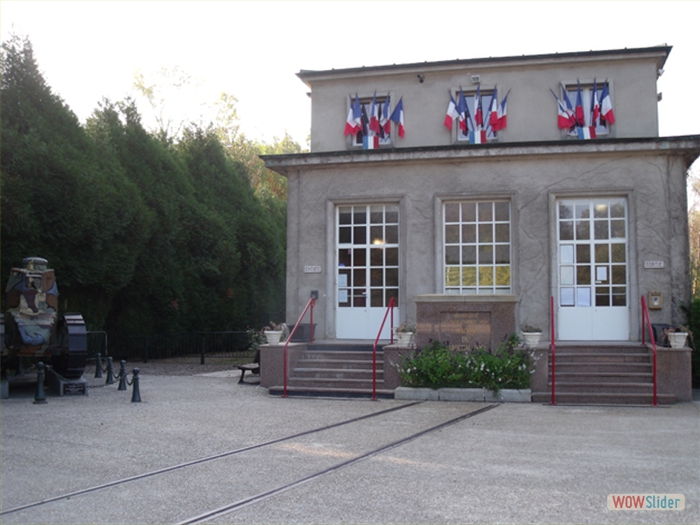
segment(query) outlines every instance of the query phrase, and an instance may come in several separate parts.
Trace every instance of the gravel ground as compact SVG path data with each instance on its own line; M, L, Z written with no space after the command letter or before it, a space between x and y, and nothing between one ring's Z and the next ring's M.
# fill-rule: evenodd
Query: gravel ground
M236 364L252 362L252 358L237 359L227 358L209 358L205 359L205 364L200 364L200 357L184 357L182 358L176 358L160 360L150 360L146 363L139 361L126 362L126 367L127 373L131 373L134 368L139 368L139 375L166 376L190 376L215 372L232 370L236 370ZM84 373L84 377L94 377L95 371L95 366L94 362L87 365ZM118 375L120 364L118 361L113 364L114 373ZM103 364L103 371L106 366L106 360Z

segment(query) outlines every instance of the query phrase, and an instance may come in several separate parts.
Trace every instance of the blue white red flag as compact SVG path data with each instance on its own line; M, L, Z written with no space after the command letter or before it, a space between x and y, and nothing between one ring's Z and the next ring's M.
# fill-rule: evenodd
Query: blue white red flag
M468 116L469 114L467 104L462 90L460 87L460 94L458 100L456 110L457 108L459 123L459 127L463 134L467 135L468 131Z
M576 124L581 127L585 126L584 110L583 109L582 97L580 81L578 81L577 95L576 100L575 116L576 120Z
M489 111L489 123L493 131L497 131L498 121L498 109L497 88L494 88L491 100Z
M451 132L454 120L459 117L459 113L457 110L457 106L451 93L450 94L450 101L448 105L444 122L445 127L447 127Z
M404 114L403 107L402 98L401 98L395 108L391 116L391 120L397 124L398 128L398 135L403 139L405 133L404 118Z
M379 107L376 100L376 90L373 96L373 98L370 113L371 111L370 120L370 124L369 126L372 131L379 134Z
M358 102L357 97L355 102L353 102L351 97L351 101L344 132L346 136L350 134L355 135L361 130L360 125L357 120L358 116L356 112L358 108L357 103ZM361 117L361 113L360 111L359 117Z
M381 117L380 124L382 131L385 136L389 136L391 131L391 122L390 118L391 114L390 99L389 95L387 94L386 100L382 107Z
M601 120L606 122L609 124L615 124L615 118L611 98L609 91L608 83L606 82L604 85L601 97Z
M509 91L502 101L498 108L497 117L497 122L495 126L492 124L493 131L499 131L505 129L507 126L507 102ZM494 96L495 99L495 93Z
M577 134L579 139L596 139L596 134L595 127L591 126L582 126L576 126Z
M600 123L600 105L599 96L597 88L597 83L595 79L594 80L593 89L592 93L591 114L591 127L595 129Z
M480 85L479 85L476 92L474 102L475 117L474 118L475 122L475 126L478 128L483 127L483 114L481 97L480 90Z
M573 108L567 93L562 85L562 92L565 104L564 111L568 121L568 125L565 126L561 129L570 128L576 126L577 122ZM563 122L561 122L560 127L562 127Z

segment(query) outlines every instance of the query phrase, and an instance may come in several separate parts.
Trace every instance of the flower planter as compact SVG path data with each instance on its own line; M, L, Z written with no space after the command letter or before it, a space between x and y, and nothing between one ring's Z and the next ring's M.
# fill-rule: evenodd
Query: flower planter
M482 388L445 388L437 389L423 388L397 387L394 392L394 398L398 400L450 401L493 402L514 402L527 403L531 402L531 389L503 389L495 396L492 391Z
M413 332L396 332L396 342L397 346L408 347L410 344L414 335Z
M540 332L523 332L523 341L526 346L532 348L536 347L539 343L542 333Z
M272 345L279 345L280 341L283 331L281 330L278 331L266 330L264 334L267 340L267 344Z
M671 348L679 349L680 348L684 348L688 336L688 332L670 332L667 334Z

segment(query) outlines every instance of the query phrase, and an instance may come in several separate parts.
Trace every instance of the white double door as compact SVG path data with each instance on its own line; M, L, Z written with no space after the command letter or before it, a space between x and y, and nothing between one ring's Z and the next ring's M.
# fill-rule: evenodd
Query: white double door
M365 205L337 206L336 214L336 338L341 339L376 339L384 316L392 297L398 307L399 287L399 209L397 204L373 204ZM380 337L387 340L391 336L389 314ZM394 307L394 321L398 324L399 310Z
M557 201L557 338L561 340L630 340L630 330L627 204L625 198L603 198L599 199L568 199Z

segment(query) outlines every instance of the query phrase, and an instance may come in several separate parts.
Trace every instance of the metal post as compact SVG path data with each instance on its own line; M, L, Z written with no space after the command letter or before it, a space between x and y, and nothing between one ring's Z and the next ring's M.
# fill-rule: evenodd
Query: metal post
M200 364L203 365L205 364L205 335L202 335L201 339L200 358Z
M132 396L131 402L141 402L140 392L139 385L139 369L135 368L133 371L133 377L132 381L133 385Z
M97 352L96 357L96 366L94 378L102 378L102 371L101 366L102 368L101 354Z
M110 355L110 357L107 357L107 375L106 382L105 384L109 385L114 383L115 381L113 371L113 359Z
M37 386L36 390L35 397L33 404L47 404L46 397L44 387L45 364L43 362L39 362L37 366Z
M122 391L123 390L127 390L126 369L126 362L125 360L121 360L119 377L120 381L119 380L118 390Z

